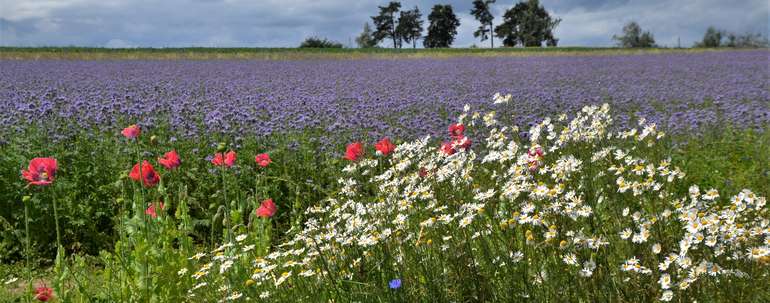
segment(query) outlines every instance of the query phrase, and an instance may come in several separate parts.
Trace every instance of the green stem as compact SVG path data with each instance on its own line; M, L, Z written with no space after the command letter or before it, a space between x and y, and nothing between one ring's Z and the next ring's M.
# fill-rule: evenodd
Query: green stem
M28 283L27 284L27 288L28 292L31 292L32 284L32 276L30 256L31 252L30 247L30 243L29 220L29 216L28 205L29 201L25 201L24 204L25 227L26 247L26 267ZM31 301L30 300L29 296L25 296L27 302Z
M226 178L225 169L225 165L223 162L220 168L222 179L222 186L223 196L224 200L225 212L223 220L225 220L225 227L226 225L225 236L227 243L232 243L231 234L231 222L230 215L231 217L229 206L229 202L227 198ZM224 152L223 154L222 153L224 159Z

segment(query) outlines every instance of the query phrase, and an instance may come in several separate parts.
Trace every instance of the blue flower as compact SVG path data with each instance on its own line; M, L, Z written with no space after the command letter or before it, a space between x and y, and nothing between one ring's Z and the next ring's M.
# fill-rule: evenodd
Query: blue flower
M392 289L397 289L401 287L401 279L394 279L389 282L389 288Z

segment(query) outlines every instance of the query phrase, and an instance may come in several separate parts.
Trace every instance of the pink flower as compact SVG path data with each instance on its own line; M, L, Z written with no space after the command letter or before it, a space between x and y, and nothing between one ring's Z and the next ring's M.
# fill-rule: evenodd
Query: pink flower
M260 206L256 211L256 215L263 218L267 218L271 217L276 213L277 209L277 208L272 199L267 199L262 202Z
M460 148L465 149L471 148L470 147L472 142L471 141L468 137L462 136L458 137L457 136L453 142L453 145Z
M125 137L129 139L133 139L139 136L141 132L140 127L135 124L133 124L123 129L121 133Z
M166 153L163 158L158 158L158 161L162 166L168 170L170 170L174 169L180 165L181 165L181 161L176 151L172 149L172 151Z
M155 203L151 203L149 207L146 209L145 214L150 216L154 219L157 218L157 214L155 205L157 204ZM159 202L157 203L160 209L160 210L164 210L164 204L163 202Z
M42 302L46 302L53 298L54 296L54 292L51 288L44 286L35 289L35 294L34 299L38 300Z
M344 158L351 161L355 161L364 155L363 144L360 142L355 142L350 144L346 147L346 152Z
M272 161L267 153L263 153L255 156L255 162L261 167L267 167Z
M230 151L225 154L220 153L216 153L214 157L210 162L216 166L220 166L224 165L228 167L228 168L234 165L234 164L236 160L236 154L234 151Z
M394 151L396 147L387 137L381 140L375 144L375 148L378 152L384 156L386 156Z
M54 180L58 166L56 158L33 158L30 162L27 170L22 170L22 177L31 185L50 185Z

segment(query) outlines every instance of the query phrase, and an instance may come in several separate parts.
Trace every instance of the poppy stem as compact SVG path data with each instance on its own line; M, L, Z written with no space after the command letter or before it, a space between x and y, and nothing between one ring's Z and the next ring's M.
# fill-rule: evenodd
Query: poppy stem
M55 225L56 230L57 246L57 264L59 260L59 255L63 256L62 253L63 248L61 243L61 239L60 228L59 223L58 208L55 189L52 188L51 193L52 191L52 198L54 211Z
M29 216L28 205L29 201L24 201L25 230L26 244L26 261L27 281L28 279L27 288L28 292L31 292L32 288L32 276L30 256L31 255L30 244L29 220ZM29 302L30 300L28 296L24 296L28 299L25 301ZM29 200L28 198L23 200Z
M226 177L225 168L224 164L220 166L222 178L222 187L224 202L225 209L225 213L223 218L226 228L224 237L227 242L225 243L232 243L231 234L231 224L230 215L231 217L230 211L229 202L227 198Z

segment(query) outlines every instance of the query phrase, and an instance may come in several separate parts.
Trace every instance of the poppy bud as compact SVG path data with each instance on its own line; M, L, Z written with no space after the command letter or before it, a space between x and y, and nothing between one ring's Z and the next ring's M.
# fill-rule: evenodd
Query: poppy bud
M152 145L156 145L157 143L157 136L153 135L150 138L150 142Z
M22 201L23 203L27 203L31 200L31 196L26 195L28 196L24 196L22 197Z
M225 151L227 147L225 143L224 142L220 142L217 146L217 152L221 152L220 153Z

